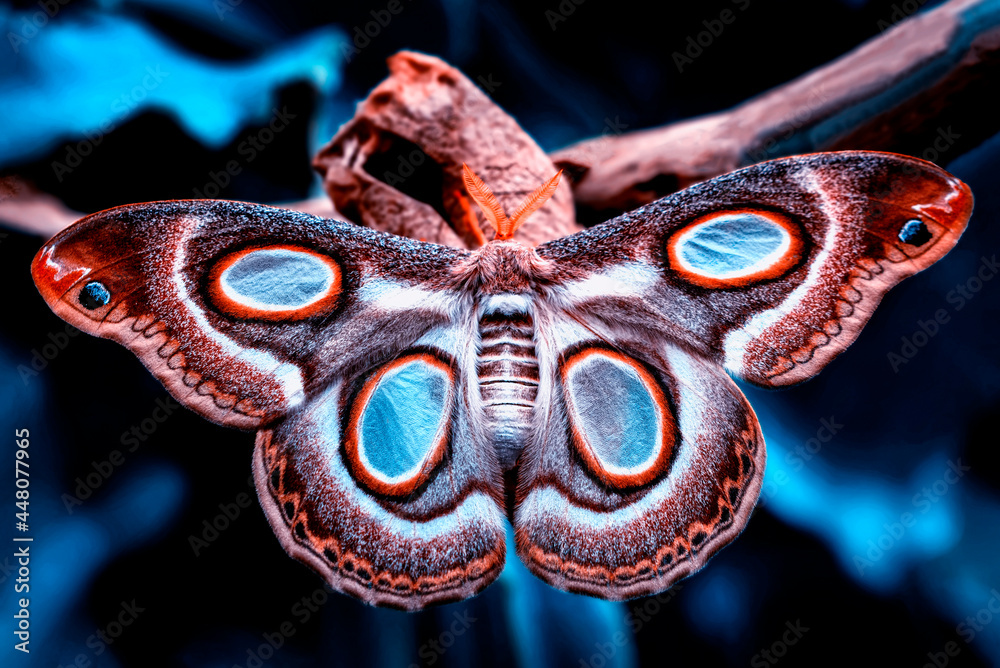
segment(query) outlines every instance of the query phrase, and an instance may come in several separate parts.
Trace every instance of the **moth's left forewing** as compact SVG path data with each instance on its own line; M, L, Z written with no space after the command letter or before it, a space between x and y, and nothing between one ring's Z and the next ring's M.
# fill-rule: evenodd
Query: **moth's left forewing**
M887 153L847 152L809 155L763 163L702 183L584 232L539 247L538 253L561 266L559 298L569 309L617 326L659 331L722 364L730 372L761 386L795 384L814 375L855 339L886 291L904 278L931 265L955 245L972 212L972 196L967 186L940 168L921 160Z

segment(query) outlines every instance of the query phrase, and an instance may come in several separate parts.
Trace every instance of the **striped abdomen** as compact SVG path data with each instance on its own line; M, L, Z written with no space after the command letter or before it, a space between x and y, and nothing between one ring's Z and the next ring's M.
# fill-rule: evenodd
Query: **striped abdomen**
M500 463L505 471L513 468L530 432L539 376L533 341L534 328L531 316L527 311L505 312L510 309L492 310L487 307L479 322L481 345L477 369L488 428L492 436Z

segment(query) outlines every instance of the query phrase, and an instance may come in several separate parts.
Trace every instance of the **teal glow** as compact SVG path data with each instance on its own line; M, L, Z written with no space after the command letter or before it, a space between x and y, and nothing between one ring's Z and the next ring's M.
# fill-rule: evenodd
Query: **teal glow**
M413 475L431 451L446 412L446 400L448 392L448 377L446 373L421 360L414 360L386 373L379 382L364 410L360 428L363 453L368 465L379 475L389 480Z
M622 469L630 469L643 466L654 455L658 437L658 422L654 400L636 370L627 365L613 361L608 357L599 353L589 355L574 365L569 376L569 390L573 399L577 422L597 456L605 466Z

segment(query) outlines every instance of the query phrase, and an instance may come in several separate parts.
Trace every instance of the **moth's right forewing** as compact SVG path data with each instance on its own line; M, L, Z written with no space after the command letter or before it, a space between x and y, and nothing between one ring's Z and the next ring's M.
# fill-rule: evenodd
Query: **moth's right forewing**
M902 279L933 264L954 246L971 216L973 199L966 184L929 162L894 154L856 151L798 156L759 164L704 182L583 232L539 247L539 254L562 267L559 284L568 288L569 308L606 322L661 332L717 362L739 377L762 386L784 386L809 379L854 341L885 293Z

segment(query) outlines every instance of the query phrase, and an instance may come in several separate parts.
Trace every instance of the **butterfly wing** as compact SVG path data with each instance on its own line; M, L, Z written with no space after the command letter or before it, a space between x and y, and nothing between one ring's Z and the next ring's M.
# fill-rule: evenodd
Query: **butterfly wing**
M534 573L556 587L610 599L623 599L657 592L700 568L711 555L742 531L758 495L765 465L765 448L755 414L737 387L718 365L654 335L639 337L617 334L599 325L588 326L540 308L536 341L542 387L551 388L551 394L539 400L535 436L521 459L515 523L517 554Z
M758 497L766 454L754 413L725 370L762 386L788 385L812 376L855 338L884 293L903 278L932 264L955 244L971 213L972 195L963 183L928 162L891 154L854 152L803 156L754 166L698 185L576 235L537 247L552 272L536 303L536 346L541 380L536 411L536 432L522 455L515 522L518 554L533 572L556 586L615 600L654 592L701 567L708 557L741 531Z
M856 338L886 291L902 279L929 266L954 246L971 216L973 200L967 185L929 162L894 154L866 152L812 154L764 163L701 183L586 231L538 247L538 254L560 266L558 299L570 312L592 319L667 333L670 338L723 365L729 372L760 386L781 386L800 382L816 374Z
M177 399L214 422L251 430L295 408L347 368L409 344L437 322L447 321L449 305L432 279L446 280L449 268L463 257L462 252L428 244L410 243L346 223L321 219L276 208L231 202L191 200L128 205L88 216L53 238L38 251L31 270L38 289L54 312L84 332L118 341L133 351Z
M370 603L414 610L426 605L470 597L492 582L503 568L506 520L502 508L501 473L492 446L476 432L477 424L469 407L479 389L460 371L475 352L471 337L459 327L433 329L389 362L340 377L317 400L258 434L253 464L258 494L272 527L288 553L313 567L334 587Z
M501 475L491 446L476 437L468 406L475 365L472 307L460 293L446 289L450 274L468 253L270 207L220 201L173 201L121 207L89 216L55 237L39 251L32 268L37 287L56 313L83 331L115 340L132 350L179 401L215 422L259 431L254 462L259 496L274 530L289 553L313 567L335 587L369 602L414 609L435 601L467 597L487 584L500 572L505 557Z

